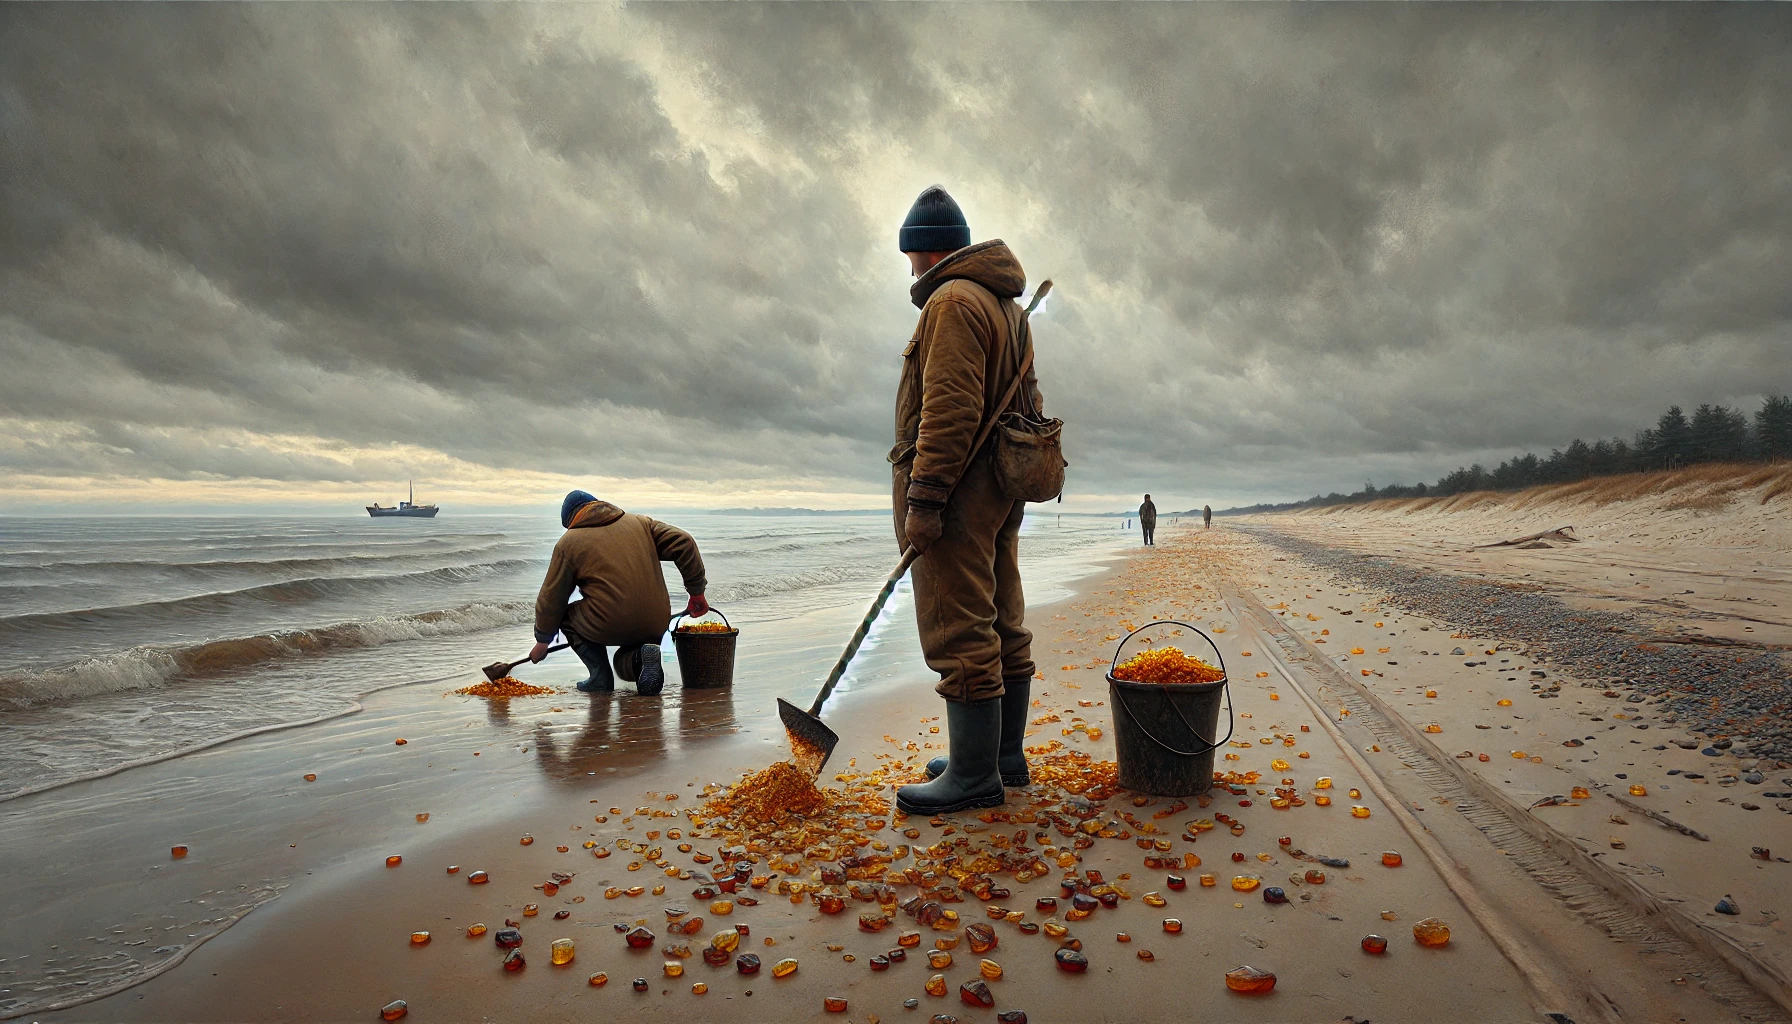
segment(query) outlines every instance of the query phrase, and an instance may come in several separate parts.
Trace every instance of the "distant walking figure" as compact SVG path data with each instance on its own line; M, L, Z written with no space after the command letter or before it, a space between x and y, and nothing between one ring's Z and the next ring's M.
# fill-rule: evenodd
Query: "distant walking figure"
M1204 530L1211 527L1212 514L1210 506L1204 505L1203 510L1203 516Z
M1143 544L1154 547L1154 533L1156 517L1156 508L1149 494L1145 494L1143 502L1139 509L1139 518L1143 534Z

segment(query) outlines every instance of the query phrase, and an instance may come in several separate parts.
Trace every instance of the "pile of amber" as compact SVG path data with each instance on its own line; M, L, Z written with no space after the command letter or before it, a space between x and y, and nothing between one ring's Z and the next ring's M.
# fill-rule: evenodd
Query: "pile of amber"
M1121 663L1113 672L1114 678L1127 681L1171 685L1181 685L1216 682L1226 678L1223 671L1197 658L1190 657L1174 646L1167 646L1141 652Z
M676 631L687 633L729 633L734 631L731 626L717 622L682 623Z
M525 683L511 676L506 676L494 681L486 681L452 691L457 694L491 698L507 698L551 694L556 693L555 689Z

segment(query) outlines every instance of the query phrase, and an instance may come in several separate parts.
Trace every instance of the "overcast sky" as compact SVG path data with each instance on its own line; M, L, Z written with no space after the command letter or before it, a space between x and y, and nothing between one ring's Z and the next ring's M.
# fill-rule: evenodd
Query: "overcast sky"
M965 208L975 239L1005 238L1030 275L1056 284L1035 332L1047 409L1067 420L1068 510L1116 508L1151 490L1165 509L1271 500L1437 476L1461 463L1635 430L1672 402L1754 404L1792 384L1792 10L1784 6L713 6L7 5L0 7L0 510L125 504L391 501L414 475L428 497L465 506L549 501L574 483L639 507L887 504L893 389L915 315L895 232L917 192L940 182Z

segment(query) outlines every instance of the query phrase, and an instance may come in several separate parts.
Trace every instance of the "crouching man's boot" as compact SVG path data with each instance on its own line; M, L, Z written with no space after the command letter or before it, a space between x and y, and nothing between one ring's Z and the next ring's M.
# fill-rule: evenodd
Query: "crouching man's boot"
M1024 734L1030 708L1030 679L1006 683L1004 694L1000 699L1002 714L1000 743L998 753L998 768L1004 785L1010 787L1026 787L1030 782L1024 751ZM937 778L948 766L948 757L935 757L928 762L925 769L929 779Z
M610 660L605 646L568 638L572 649L588 670L588 679L577 683L577 689L582 692L606 692L614 690L614 680Z
M949 753L944 771L931 781L899 788L896 801L899 809L909 814L934 815L967 809L1000 806L1006 798L997 763L1003 723L1003 699L997 698L972 703L947 701Z
M646 644L636 648L619 648L615 657L616 672L626 681L635 681L638 695L653 696L662 693L665 677L662 654L659 644Z

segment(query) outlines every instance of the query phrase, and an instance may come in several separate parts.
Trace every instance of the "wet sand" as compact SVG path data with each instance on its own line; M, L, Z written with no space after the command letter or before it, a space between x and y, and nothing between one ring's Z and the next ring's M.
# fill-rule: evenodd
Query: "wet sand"
M380 1005L402 997L415 1020L558 1019L625 1013L644 1019L895 1020L948 1012L966 1020L994 1019L994 1012L962 1005L956 990L976 975L978 957L958 945L944 998L925 994L927 942L887 972L873 973L867 961L915 924L903 914L875 937L855 928L858 903L836 918L778 896L719 920L698 907L685 883L647 867L630 873L624 853L597 861L581 844L639 837L675 822L608 814L609 807L690 807L705 783L729 781L786 754L768 710L735 703L722 728L676 744L669 757L632 767L511 732L503 743L472 743L485 710L447 701L438 721L364 719L356 728L361 771L387 780L354 798L381 807L376 826L354 806L292 818L306 848L336 843L276 899L195 951L176 969L119 994L34 1020L375 1020ZM1052 939L998 922L996 1009L1024 1009L1032 1021L1195 1019L1264 1021L1539 1019L1539 996L1490 940L1310 710L1255 672L1258 642L1219 601L1197 549L1166 544L1085 585L1078 599L1037 609L1037 714L1061 718L1038 726L1029 743L1059 742L1112 758L1113 731L1102 674L1125 622L1182 614L1226 631L1213 633L1233 673L1238 735L1223 769L1266 773L1243 799L1218 792L1207 809L1117 795L1103 811L1163 825L1176 853L1200 856L1183 892L1167 890L1165 870L1146 869L1134 838L1098 839L1077 865L1118 881L1131 897L1070 926L1092 964L1083 976L1055 970ZM910 677L845 695L827 716L844 738L831 770L891 753L916 765L944 742L928 730L941 707L923 678ZM661 950L628 950L612 926L644 921L668 943L663 907L675 902L709 918L700 935L676 938L698 948L721 924L748 923L767 970L751 978L689 958L682 978L665 978ZM474 920L496 930L507 917L522 921L527 969L507 975L490 936L464 937ZM135 836L128 854L138 875L204 866L203 839L185 862L167 862L166 842ZM1227 992L1224 971L1248 963L1278 975L1275 992L1254 998ZM289 800L332 777L326 769L318 781L244 779L252 804ZM1034 897L1059 894L1056 871L1013 889L1002 905L1041 921ZM1277 906L1228 886L1233 875L1250 873L1286 889L1291 903ZM1247 826L1241 838L1220 828L1184 842L1180 823L1224 811ZM969 814L951 816L943 829L915 819L921 847L948 834L989 835ZM1282 757L1307 805L1278 811L1267 802ZM1453 941L1441 950L1416 946L1410 928L1426 916L1449 922ZM1293 881L1318 864L1294 857L1292 849L1350 859L1317 886ZM602 697L586 750L624 724L606 711L637 698ZM605 900L605 886L668 884L666 895ZM476 760L479 767L454 789L415 788ZM551 966L546 947L562 935L578 944L572 965ZM533 888L558 869L577 876L552 899ZM1060 734L1077 714L1103 731L1100 740ZM268 738L212 754L240 767ZM1358 940L1374 931L1390 939L1386 956L1364 955ZM1312 803L1318 776L1335 778L1331 808ZM786 955L801 962L794 977L773 979L769 963ZM985 919L975 899L954 905L967 923ZM584 715L583 697L536 698ZM829 994L849 999L843 1016L823 1011ZM660 839L673 866L699 868ZM1005 810L1024 813L1030 797L1014 792ZM1402 867L1381 866L1381 851L1402 851ZM542 759L561 767L553 784L542 782ZM467 885L471 870L490 871L490 885ZM1062 793L1032 796L1044 808L1060 806ZM1182 934L1165 934L1163 918L1182 919ZM1146 906L1145 892L1161 892L1168 906ZM429 944L412 947L409 934L430 930ZM1217 874L1217 888L1199 887L1201 871ZM540 903L540 917L519 916L526 902ZM381 730L407 729L402 748ZM611 979L600 989L586 983L599 970ZM1371 809L1367 820L1350 816L1352 803ZM631 991L633 977L648 978L647 993ZM431 812L428 824L409 820L410 810ZM400 867L384 867L387 852L404 856Z

